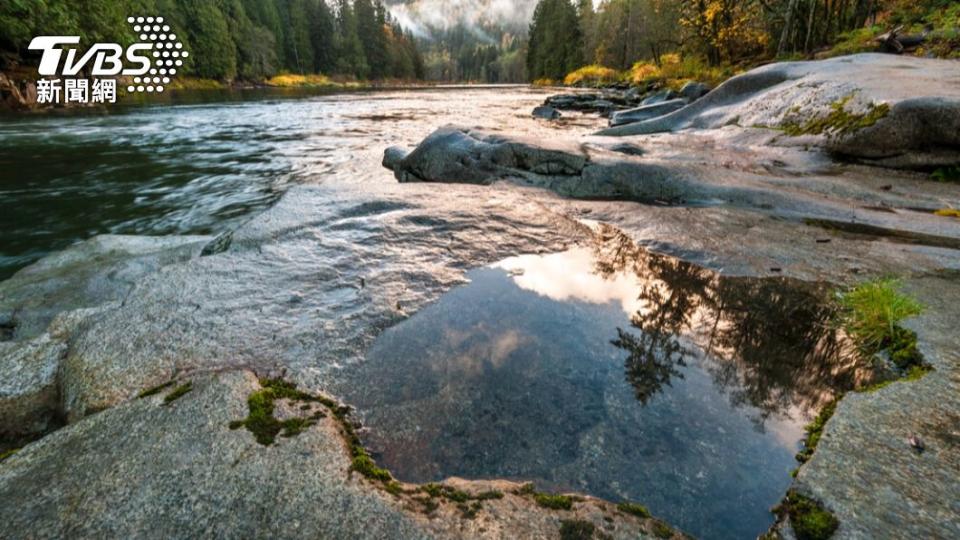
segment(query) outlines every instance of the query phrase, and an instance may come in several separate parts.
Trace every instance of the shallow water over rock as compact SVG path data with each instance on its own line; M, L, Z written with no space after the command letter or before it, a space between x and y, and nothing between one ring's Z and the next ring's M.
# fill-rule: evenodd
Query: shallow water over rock
M364 439L401 480L424 482L450 477L504 477L536 481L539 489L576 490L615 500L636 500L648 505L653 513L701 538L748 538L760 534L774 521L768 511L789 487L804 424L814 410L856 378L858 367L844 355L844 344L828 323L833 311L825 301L827 286L792 280L722 277L712 271L644 250L617 232L606 230L596 246L549 255L521 255L469 273L470 283L454 290L407 321L383 333L340 393L358 408L369 430Z

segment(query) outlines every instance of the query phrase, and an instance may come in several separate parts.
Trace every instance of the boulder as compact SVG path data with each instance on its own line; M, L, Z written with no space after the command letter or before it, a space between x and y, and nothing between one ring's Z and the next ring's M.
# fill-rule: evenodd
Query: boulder
M532 114L536 118L551 120L557 119L561 117L561 113L555 108L550 106L539 106L534 109Z
M452 126L447 126L436 131L425 139L417 148L402 160L394 164L393 170L399 181L454 182L480 184L486 184L498 179L511 176L540 175L578 175L587 163L587 156L578 146L567 144L544 144L540 142L499 136Z
M394 146L386 149L383 157L382 166L393 171L396 167L409 153L406 149Z
M690 81L681 88L679 92L680 96L692 102L697 100L709 93L711 89L708 85L698 82Z
M686 99L674 99L672 100L641 106L637 108L613 112L610 118L609 126L617 126L651 119L679 110L687 105Z
M648 96L642 100L641 105L650 105L664 102L679 98L680 94L670 89L666 89L655 93Z

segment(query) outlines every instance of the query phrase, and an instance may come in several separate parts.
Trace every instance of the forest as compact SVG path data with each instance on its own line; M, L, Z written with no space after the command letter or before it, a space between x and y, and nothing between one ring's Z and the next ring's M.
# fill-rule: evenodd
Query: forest
M381 0L338 0L329 4L323 0L4 0L0 5L0 54L9 62L29 57L26 47L35 35L79 35L84 43L107 42L130 43L136 38L126 18L131 15L161 15L181 30L180 39L191 53L184 70L185 74L204 79L258 81L283 73L307 74L318 73L360 79L424 79L423 61L412 36L393 20Z
M922 32L928 45L916 54L943 57L956 57L960 48L960 3L946 0L605 0L596 6L592 0L541 0L537 5L530 28L527 62L530 78L546 81L564 81L570 73L587 66L567 82L585 78L615 79L619 77L642 79L645 74L658 72L666 67L683 75L721 79L738 69L771 60L830 56L877 49L873 38L899 25L908 31ZM684 65L667 67L663 63Z

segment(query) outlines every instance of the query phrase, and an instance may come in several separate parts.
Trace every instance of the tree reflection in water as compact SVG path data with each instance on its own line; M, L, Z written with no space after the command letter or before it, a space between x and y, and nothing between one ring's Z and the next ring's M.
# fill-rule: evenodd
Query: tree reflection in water
M626 378L644 406L675 377L683 378L681 369L691 354L698 354L717 386L730 396L733 406L749 405L759 410L758 427L771 415L789 416L793 410L804 413L818 409L838 393L851 388L870 373L843 335L832 323L835 308L829 300L830 288L826 283L811 283L785 278L749 278L721 276L710 270L666 256L652 254L612 227L601 226L595 252L597 273L605 278L627 271L639 279L641 308L631 317L631 324L640 334L617 328L618 337L611 343L629 353L625 361Z

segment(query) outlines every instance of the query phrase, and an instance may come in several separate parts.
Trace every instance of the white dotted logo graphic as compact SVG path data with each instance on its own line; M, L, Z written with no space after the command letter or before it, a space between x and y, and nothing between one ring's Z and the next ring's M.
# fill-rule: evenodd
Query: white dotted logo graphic
M153 45L152 55L153 59L149 69L144 75L132 78L134 83L126 87L129 93L159 93L164 91L166 85L170 83L171 79L183 65L184 61L189 55L169 25L164 23L164 17L128 17L127 22L133 25L133 29L137 34L140 42Z

